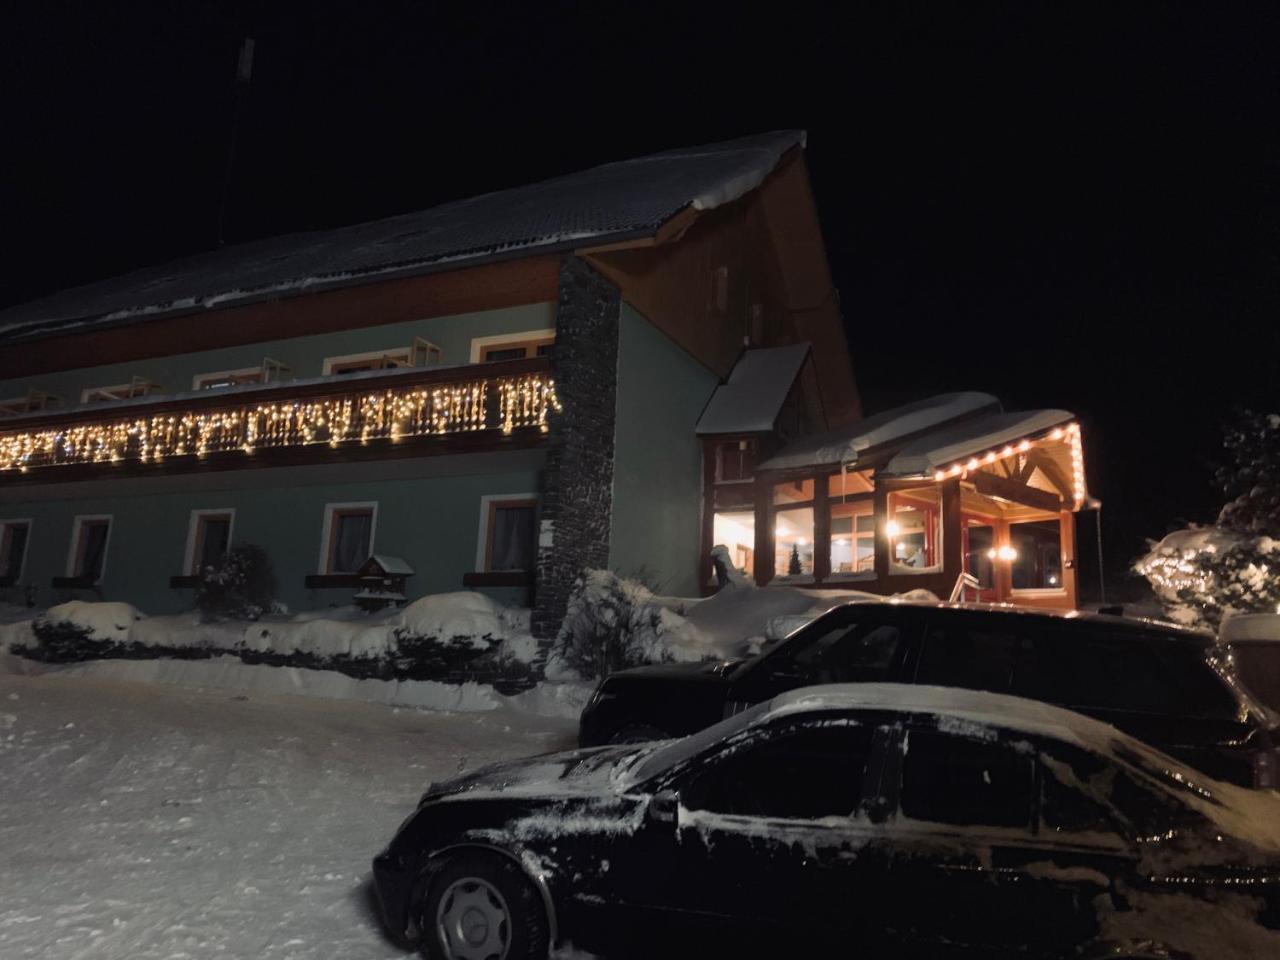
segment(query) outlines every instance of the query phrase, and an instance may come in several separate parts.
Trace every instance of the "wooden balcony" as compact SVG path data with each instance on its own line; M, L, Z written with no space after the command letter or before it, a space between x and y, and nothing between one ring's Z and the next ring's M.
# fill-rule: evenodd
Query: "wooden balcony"
M525 447L542 443L551 416L559 409L547 357L493 363L393 371L370 376L333 377L204 391L174 396L152 396L0 420L0 484L40 483L165 472L236 469Z

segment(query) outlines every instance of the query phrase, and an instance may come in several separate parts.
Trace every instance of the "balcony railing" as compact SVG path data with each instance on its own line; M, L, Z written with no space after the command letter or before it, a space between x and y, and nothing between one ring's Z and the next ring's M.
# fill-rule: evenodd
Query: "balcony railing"
M244 452L325 445L336 448L352 444L491 432L496 436L530 429L546 432L549 414L560 409L546 360L525 360L487 365L419 370L368 378L278 383L248 390L218 391L174 398L158 397L31 417L0 431L0 474L32 472L71 465L152 464Z

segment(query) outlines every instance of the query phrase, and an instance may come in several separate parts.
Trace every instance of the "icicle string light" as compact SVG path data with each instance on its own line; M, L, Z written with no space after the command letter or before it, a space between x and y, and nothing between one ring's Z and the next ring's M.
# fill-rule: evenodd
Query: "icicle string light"
M1040 440L1059 441L1066 439L1069 445L1072 464L1072 499L1077 509L1082 505L1086 495L1086 485L1082 444L1079 424L1074 422L1062 427L1055 428ZM1009 444L998 450L991 450L962 462L957 462L936 471L933 478L938 481L957 476L963 478L985 466L1030 451L1037 441L1023 439L1015 444Z
M68 464L135 462L158 463L170 457L311 445L418 437L497 429L508 435L518 428L548 429L548 415L561 409L552 380L538 376L525 376L307 400L287 400L246 405L219 411L157 414L88 424L29 431L0 431L0 471L25 471L31 468Z

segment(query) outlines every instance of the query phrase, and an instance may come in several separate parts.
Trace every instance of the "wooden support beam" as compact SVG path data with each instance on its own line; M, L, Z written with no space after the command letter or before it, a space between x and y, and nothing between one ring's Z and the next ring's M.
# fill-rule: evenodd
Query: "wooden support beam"
M1063 499L1046 492L987 472L978 472L969 475L978 493L988 496L998 497L1020 504L1049 512L1058 513L1063 509Z

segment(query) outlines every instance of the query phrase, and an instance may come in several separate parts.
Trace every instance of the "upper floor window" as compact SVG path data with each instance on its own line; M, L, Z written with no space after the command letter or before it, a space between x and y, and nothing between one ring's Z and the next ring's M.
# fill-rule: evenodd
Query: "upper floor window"
M756 441L744 439L722 442L716 444L715 479L717 483L726 483L749 482L753 477L756 458Z
M408 346L326 358L322 369L323 375L348 374L367 371L440 365L443 361L443 353L440 347L418 336Z
M324 574L354 574L372 553L377 509L377 502L361 502L357 503L332 503L326 505L321 551L320 572Z
M503 335L475 338L471 342L471 363L492 362L550 356L554 347L555 333L553 329L542 329Z
M159 393L163 390L160 385L141 377L134 376L128 383L109 386L85 388L81 394L81 403L95 403L126 399Z
M193 378L193 390L214 389L247 384L257 384L278 381L291 369L284 364L270 358L265 358L260 366L200 374Z
M59 397L36 390L28 390L24 396L4 400L0 400L0 417L17 415L44 410L57 406L59 402Z
M0 582L12 584L21 579L24 569L31 524L30 519L0 521Z
M95 584L101 581L105 569L112 517L108 515L83 515L75 517L71 548L68 558L67 575Z

